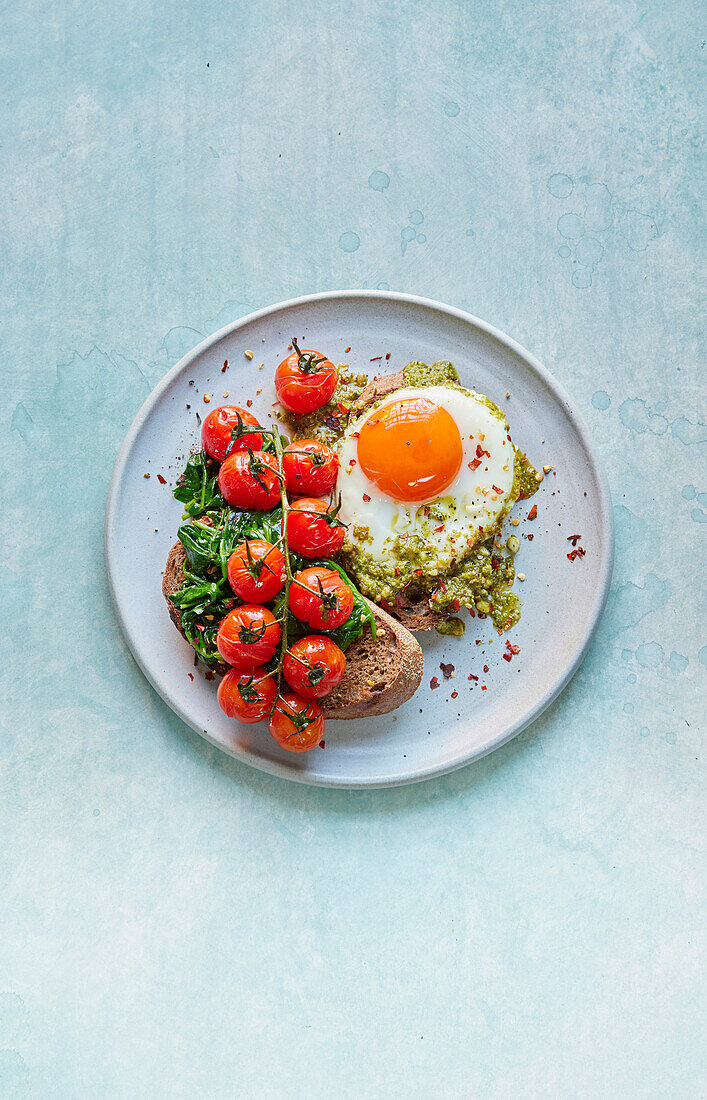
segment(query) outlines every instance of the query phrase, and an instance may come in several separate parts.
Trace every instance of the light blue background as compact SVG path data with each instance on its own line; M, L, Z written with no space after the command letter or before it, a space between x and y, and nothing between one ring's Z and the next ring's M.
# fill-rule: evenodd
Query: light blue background
M320 2L78 3L11 0L2 8L0 336L3 456L2 926L0 940L0 1092L3 1097L469 1097L490 1098L699 1097L704 1081L700 1053L704 776L698 736L704 685L700 563L707 512L697 278L701 243L698 73L704 58L698 4L610 2ZM559 702L519 739L474 767L414 788L356 794L303 788L258 773L219 754L182 725L144 682L119 635L103 575L102 520L109 477L124 431L155 381L202 336L258 306L303 293L344 287L389 287L452 302L500 327L531 349L572 392L606 461L616 508L617 562L610 604L587 661Z

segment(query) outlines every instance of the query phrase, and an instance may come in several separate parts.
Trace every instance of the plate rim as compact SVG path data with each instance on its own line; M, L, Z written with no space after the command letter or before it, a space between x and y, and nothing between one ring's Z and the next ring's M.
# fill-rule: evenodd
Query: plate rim
M203 738L232 757L261 771L302 784L339 789L362 790L379 789L411 784L439 777L479 760L506 744L536 720L560 695L582 664L594 637L607 602L613 571L615 544L612 504L607 474L585 422L564 387L538 359L518 342L491 324L462 309L422 296L395 291L352 289L318 292L289 299L255 310L216 331L187 352L155 385L137 412L119 450L108 489L104 525L104 553L110 594L123 637L137 666L156 692L180 719ZM286 764L254 757L246 751L225 746L189 719L179 704L162 691L142 661L139 646L127 625L116 593L112 561L119 548L112 544L116 529L118 491L134 441L163 393L183 370L200 355L221 340L253 322L274 313L308 304L345 299L390 301L428 308L474 326L519 356L561 403L566 415L572 423L590 460L598 489L599 518L605 545L597 592L584 635L571 660L553 684L531 710L502 730L492 740L456 759L406 773L370 780L348 776L324 778L290 769Z

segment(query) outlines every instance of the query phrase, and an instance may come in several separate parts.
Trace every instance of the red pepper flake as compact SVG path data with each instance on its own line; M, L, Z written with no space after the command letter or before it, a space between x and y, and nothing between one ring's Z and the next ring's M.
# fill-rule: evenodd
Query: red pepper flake
M506 652L502 654L503 658L503 659L510 663L512 656L511 652Z
M485 691L487 690L487 686L485 685L481 685L481 690Z
M364 493L362 497L363 501L366 503L370 502L371 498L370 495Z
M534 535L532 534L528 534L527 537L529 541L533 541L534 537Z
M492 490L498 494L503 496L503 490L494 484L492 484Z
M396 566L394 570L394 575L397 576L395 577L400 576L400 569Z
M576 534L567 537L567 541L571 542L572 546L574 547L582 536L580 534Z
M468 680L471 681L478 682L479 678L479 677L473 674L468 675Z
M480 458L476 458L468 463L468 468L473 471L474 471L480 466L481 462Z
M537 516L537 506L535 503L531 508L528 514L527 519L531 521L535 520Z
M229 363L228 365L228 360L225 360L222 368L221 369L221 373L226 373L224 372L228 369Z
M444 530L444 524L442 524L434 528L435 533L436 532L440 532Z
M385 356L386 361L390 359L391 358L391 354L389 351Z
M456 611L459 610L460 605L460 601L456 598L454 598L451 604L452 610Z
M497 571L498 569L500 564L498 559L496 557L492 557L492 562L491 562L493 571Z
M337 402L337 407L340 413L344 415L348 414L350 410L341 402Z
M582 546L578 546L566 555L570 561L574 561L577 557L582 558L584 557L586 552Z
M414 574L417 576L421 576L423 571L420 567L418 567L414 569Z
M451 697L452 699L456 699L458 697L458 693L456 690L451 693Z
M430 687L431 689L435 689L439 687L439 682L437 677L433 676L430 681Z
M194 680L194 676L193 673L189 672L188 675L188 676L192 681Z
M150 478L150 474L151 473L147 472L143 475L145 479L149 479Z
M480 443L476 446L476 457L480 460L483 456L490 457L490 452L484 449Z
M455 666L451 663L447 664L441 662L439 667L443 674L445 680L451 678L455 670Z
M351 347L350 346L345 348L345 354L347 354L351 351Z
M158 481L163 485L167 483L165 478L160 474L158 472L157 477Z
M251 399L248 399L246 402L246 406L249 408L251 408L253 403Z
M373 362L374 362L382 360L383 356L381 355L379 356L373 357L368 361Z
M325 747L325 741L323 740L319 743L319 747L322 749L326 748Z
M487 674L489 670L489 666L488 665L484 665L483 667L483 671Z

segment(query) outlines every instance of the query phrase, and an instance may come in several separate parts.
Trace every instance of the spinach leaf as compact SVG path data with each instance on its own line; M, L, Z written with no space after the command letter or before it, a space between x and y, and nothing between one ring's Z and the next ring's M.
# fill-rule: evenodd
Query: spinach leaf
M175 498L185 505L184 516L195 518L214 509L224 509L225 503L218 485L218 467L203 450L189 456L185 469L178 479L174 491Z

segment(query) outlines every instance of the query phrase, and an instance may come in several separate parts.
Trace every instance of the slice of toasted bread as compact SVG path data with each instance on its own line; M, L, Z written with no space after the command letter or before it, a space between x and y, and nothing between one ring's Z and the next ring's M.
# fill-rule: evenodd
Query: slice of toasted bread
M346 653L346 667L343 678L332 693L319 701L326 716L339 719L354 719L384 714L396 709L412 696L420 684L423 670L423 654L418 642L407 629L376 605L370 604L376 620L377 634L375 640L367 627L359 640L350 645ZM184 548L178 541L170 550L163 576L162 589L172 621L182 635L179 611L170 598L183 583L183 566L186 559ZM228 666L221 664L214 666L214 671L224 674Z

